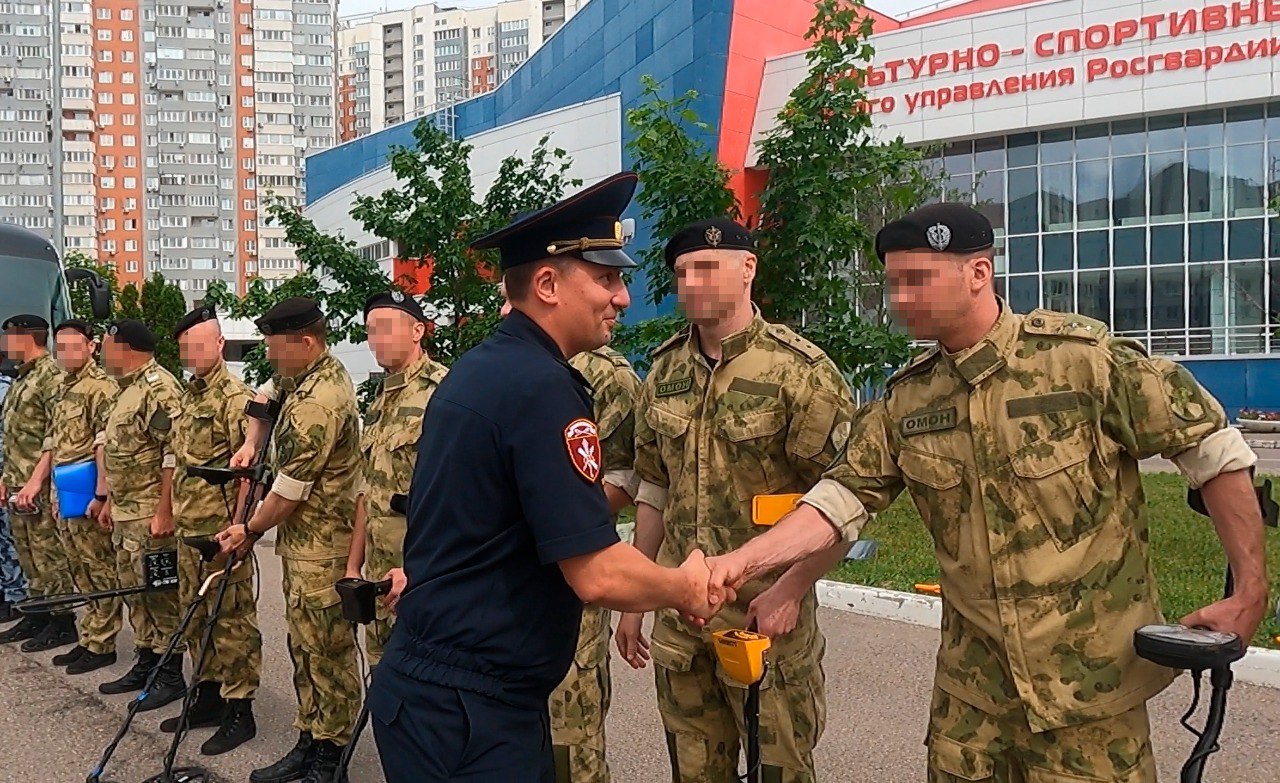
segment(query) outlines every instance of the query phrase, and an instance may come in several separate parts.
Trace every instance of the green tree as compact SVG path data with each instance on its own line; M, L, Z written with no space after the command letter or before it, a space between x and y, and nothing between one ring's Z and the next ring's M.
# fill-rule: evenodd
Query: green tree
M142 312L139 292L136 286L130 282L121 290L115 314L116 319L127 319L142 320Z
M144 283L139 300L142 313L141 319L157 337L156 361L177 377L181 377L182 369L177 342L173 336L174 327L187 310L185 298L180 289L157 272Z
M824 349L855 385L883 380L887 368L903 363L909 356L908 337L891 329L884 303L882 270L874 252L874 235L887 216L899 215L940 194L940 180L931 175L922 150L907 146L901 137L884 142L875 136L864 75L872 56L870 16L859 0L818 0L808 38L808 75L794 88L775 125L758 144L760 164L771 172L763 192L757 237L761 260L757 277L757 295L766 318L791 324Z
M414 128L415 147L394 147L390 163L399 183L376 196L359 196L350 214L366 231L390 242L397 259L414 259L430 279L421 301L433 323L429 325L427 347L433 357L447 365L490 334L497 321L500 304L496 283L498 277L489 254L472 254L466 247L476 238L505 224L515 213L541 208L559 199L567 187L581 184L565 175L571 163L563 150L547 148L545 135L527 159L508 157L500 166L496 179L484 201L475 201L469 158L472 146L454 140L425 119ZM295 247L303 272L273 289L257 278L240 298L218 282L206 292L205 300L234 318L256 318L285 297L305 296L317 299L329 319L329 343L365 341L362 304L371 295L393 284L377 263L358 254L356 242L322 231L291 202L276 198L267 203L268 221L285 229L287 243ZM245 379L259 384L272 375L261 344L245 356ZM367 399L375 383L371 381L361 387L362 398ZM411 281L398 279L395 284L408 292Z
M90 270L98 274L107 286L110 293L113 310L119 306L120 294L118 280L113 266L99 263L79 250L71 250L65 255L64 264L67 268L78 268ZM93 318L87 286L77 285L70 288L73 317L81 319L93 324L98 334L102 333L110 319L98 320Z
M652 221L654 241L640 251L638 263L648 282L644 295L649 304L658 305L673 292L673 277L664 260L664 240L690 222L719 215L740 221L740 209L729 183L731 172L720 164L712 150L689 134L691 129L711 133L711 126L701 121L693 107L700 95L693 89L674 99L663 98L660 84L648 75L643 77L642 102L626 114L633 133L628 145L641 186L637 199L642 220ZM622 325L615 332L612 345L632 358L638 371L648 370L650 352L684 325L684 318L677 311L640 322Z

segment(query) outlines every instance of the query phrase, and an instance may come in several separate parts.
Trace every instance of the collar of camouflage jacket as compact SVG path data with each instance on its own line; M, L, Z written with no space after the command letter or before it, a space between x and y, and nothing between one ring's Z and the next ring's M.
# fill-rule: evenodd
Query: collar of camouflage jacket
M763 335L768 325L756 304L752 301L751 305L753 317L751 322L744 328L723 338L721 349L721 363L725 364L744 353ZM690 352L696 354L700 352L700 342L695 344L694 340L697 335L697 326L691 326L689 339L686 345Z
M430 359L425 351L420 357L400 372L388 374L383 379L381 388L383 392L395 391L407 386L410 379L416 378L423 373Z
M35 358L25 362L18 367L18 378L24 377L35 369L46 360L51 362L54 361L51 355L46 352Z
M66 386L70 387L84 379L95 375L95 370L99 368L92 358L80 368L74 372L69 372L65 374L64 382Z
M226 365L225 361L220 361L212 371L207 375L203 377L194 377L189 381L188 386L193 392L200 394L211 388L219 387L229 376L229 371Z
M132 373L127 374L120 378L118 382L122 389L131 385L159 366L153 357Z
M281 390L290 392L295 391L300 388L307 378L315 373L331 356L330 351L326 348L316 359L300 372L292 376L280 377L277 384Z
M1005 365L1007 354L1013 349L1019 332L1020 318L1012 312L1004 300L999 299L1000 313L995 323L982 340L969 348L954 354L943 352L951 366L971 387L975 387Z

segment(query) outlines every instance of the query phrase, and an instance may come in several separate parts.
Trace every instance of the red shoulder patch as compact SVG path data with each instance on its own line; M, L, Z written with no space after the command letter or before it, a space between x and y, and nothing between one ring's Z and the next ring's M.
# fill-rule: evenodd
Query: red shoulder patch
M576 469L585 479L594 484L600 478L601 468L601 459L597 425L588 419L576 419L565 428L565 439L571 461Z

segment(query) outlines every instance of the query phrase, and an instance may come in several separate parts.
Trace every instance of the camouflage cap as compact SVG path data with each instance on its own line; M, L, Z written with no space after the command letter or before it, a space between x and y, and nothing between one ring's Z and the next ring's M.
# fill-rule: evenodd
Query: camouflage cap
M201 323L211 320L215 320L217 317L216 309L210 305L205 305L189 312L180 319L176 324L173 331L173 337L176 339L182 334L193 327Z
M961 254L983 250L994 246L994 234L989 220L970 205L961 203L938 203L921 207L885 225L876 235L876 252L882 262L888 252L920 250Z
M153 332L142 322L134 319L125 319L113 323L107 330L107 335L135 350L148 353L153 353L156 347L156 338Z

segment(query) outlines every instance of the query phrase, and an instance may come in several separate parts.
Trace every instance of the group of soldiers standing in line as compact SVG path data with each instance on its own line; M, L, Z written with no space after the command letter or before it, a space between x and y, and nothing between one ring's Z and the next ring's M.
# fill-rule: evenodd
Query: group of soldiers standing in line
M386 374L362 424L350 376L327 348L325 316L311 299L287 299L258 320L277 378L255 393L227 371L216 313L206 306L187 315L175 331L191 380L184 386L154 361L155 337L136 321L119 321L102 338L104 374L95 361L95 334L81 321L56 326L57 362L46 350L48 324L31 315L5 322L4 351L22 364L4 405L4 484L19 558L33 597L138 584L145 552L175 547L174 535L210 537L243 554L276 525L297 701L298 743L282 760L251 773L253 783L333 783L341 751L350 741L361 693L354 636L342 616L334 583L345 576L402 581L405 517L392 510L391 495L408 492L425 410L447 370L422 351L426 319L414 298L392 291L373 296L364 307L371 351ZM954 529L971 504L964 465L909 445L890 460L887 449L915 432L949 437L990 427L953 407L928 420L911 404L886 421L883 406L858 410L847 382L823 351L788 328L766 322L750 299L756 261L751 234L730 220L714 219L689 225L666 246L688 327L656 350L652 370L642 383L623 356L607 347L568 358L593 386L605 491L612 513L636 505L635 547L659 563L679 563L695 548L717 556L738 550L765 530L744 511L756 496L798 494L827 485L827 518L866 520L833 484L857 487L892 473L873 512L909 487L926 516L953 585L971 585L956 563L988 560L985 528ZM761 701L764 781L816 781L813 753L827 721L822 663L825 642L817 623L814 583L848 551L838 542L778 574L744 583L713 627L755 627L774 639ZM736 779L746 689L723 674L704 632L662 609L647 640L640 615L621 616L615 641L624 660L637 669L652 661L674 779L698 783ZM1006 672L999 623L944 640L943 674L964 685L935 691L930 780L980 779L951 730L965 720L990 730L993 749L1008 725L1024 744L1069 723L1056 714L1030 726L1019 708L1020 679ZM201 751L220 754L250 739L261 652L251 569L239 570L217 621L212 654L199 679L190 725L219 727ZM610 704L609 611L587 607L572 666L549 702L558 780L578 783L608 781L603 723ZM921 399L952 375L976 386L1024 346L1065 346L1084 356L1114 350L1097 322L1049 313L1024 321L1000 302L990 311L997 324L970 356L932 352L890 382L892 400ZM1150 425L1108 419L1109 428L1135 441L1130 451L1184 453L1225 427L1220 408L1185 372L1125 344L1118 393L1134 406L1170 400ZM73 675L113 664L121 603L98 600L76 621L70 613L25 617L0 637L33 652L78 643L54 661ZM208 568L182 546L180 591L145 593L126 599L137 645L137 662L123 677L100 686L104 693L139 691ZM1091 780L1117 780L1126 769L1143 781L1152 769L1145 713L1127 712L1168 682L1141 669L1141 687L1113 710L1095 709L1090 719L1133 720L1099 734L1124 739L1123 758L1100 759L1086 746L1081 760L1054 760L1052 780L1067 780L1069 762L1098 766ZM266 425L245 415L246 402L281 401L272 444L274 484L246 526L232 526L245 491L212 486L185 473L193 465L250 465L264 448ZM1094 443L1074 391L1052 405L1028 399L1017 415L1078 438L1025 456L1029 466L1016 475L1036 478L1078 464ZM888 251L950 253L986 260L990 230L977 213L933 213ZM93 458L99 464L97 497L83 518L59 519L49 489L50 468ZM1218 449L1189 467L1203 480L1253 464L1241 444L1219 435ZM1049 518L1062 509L1040 508L1053 538L1035 558L1061 553L1095 529L1093 520ZM147 711L174 702L186 689L181 658L174 657L140 707ZM365 644L374 665L390 636L397 587L366 631ZM957 605L996 603L986 583L956 597ZM1125 507L1125 524L1144 530L1126 496L1106 495L1107 509ZM1065 697L1056 691L1025 698L1049 711ZM1027 536L1000 558L1030 562ZM21 594L8 567L0 571L6 601ZM1134 580L1148 574L1145 549L1134 546ZM1024 377L1027 395L1051 382L1048 372ZM1154 591L1134 601L1155 617ZM999 724L984 725L974 714L997 715ZM190 631L184 643L193 654L199 639ZM973 688L986 700L966 708Z

